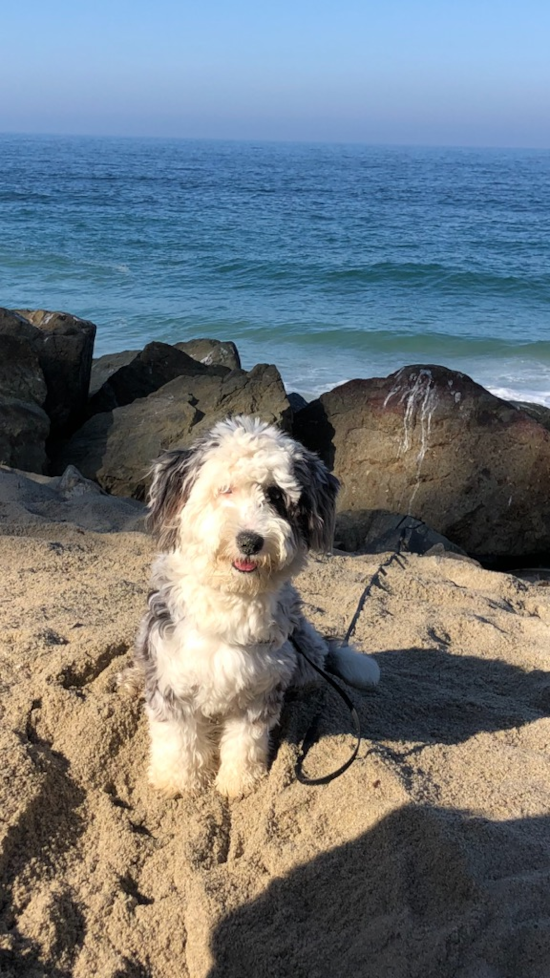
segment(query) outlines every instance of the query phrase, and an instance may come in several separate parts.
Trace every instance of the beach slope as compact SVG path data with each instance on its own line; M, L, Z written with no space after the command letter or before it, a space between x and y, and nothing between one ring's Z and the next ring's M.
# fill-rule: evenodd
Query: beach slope
M373 583L354 637L358 648L376 656L382 670L381 685L366 696L352 691L365 736L357 760L343 776L321 787L297 782L294 767L305 735L316 734L303 768L313 778L339 767L354 746L346 706L324 684L288 699L269 777L246 799L229 803L211 791L167 802L146 785L147 734L140 700L116 691L116 675L127 659L146 599L152 544L130 513L97 523L97 498L82 497L77 512L43 505L43 487L19 475L17 491L5 494L0 521L3 584L0 607L1 708L0 971L8 978L123 978L218 978L324 976L475 978L543 978L550 966L550 592L546 584L482 570L474 561L443 554L405 557L378 571L389 555L314 558L298 582L308 616L325 634L343 634L367 582Z

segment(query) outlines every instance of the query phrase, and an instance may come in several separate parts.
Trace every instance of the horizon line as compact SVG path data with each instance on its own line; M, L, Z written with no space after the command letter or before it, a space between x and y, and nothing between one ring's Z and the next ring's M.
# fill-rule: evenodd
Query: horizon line
M289 145L360 146L376 148L452 150L484 150L509 151L550 152L550 146L485 144L479 143L448 143L426 142L371 141L356 139L312 139L260 137L154 135L148 134L119 134L107 133L49 132L10 130L0 130L0 137L17 137L51 139L59 138L64 139L138 140L184 142L270 144Z

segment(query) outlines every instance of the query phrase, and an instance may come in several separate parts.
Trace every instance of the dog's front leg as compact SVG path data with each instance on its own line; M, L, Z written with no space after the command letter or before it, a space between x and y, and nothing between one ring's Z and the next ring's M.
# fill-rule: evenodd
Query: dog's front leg
M226 719L223 724L220 742L220 765L216 781L216 787L220 793L229 797L238 797L243 795L261 778L266 775L268 769L269 737L270 731L277 723L281 712L283 693L281 689L276 689L269 698L256 708L250 707L244 714Z
M220 793L229 797L238 797L246 793L249 788L267 773L268 745L270 728L265 721L250 722L246 717L230 718L224 723L220 743L220 766L216 781L216 787Z
M210 723L201 714L193 712L189 707L170 711L169 715L159 718L158 713L149 708L150 753L149 780L152 786L169 798L203 786L212 769L215 758L215 746L212 740Z

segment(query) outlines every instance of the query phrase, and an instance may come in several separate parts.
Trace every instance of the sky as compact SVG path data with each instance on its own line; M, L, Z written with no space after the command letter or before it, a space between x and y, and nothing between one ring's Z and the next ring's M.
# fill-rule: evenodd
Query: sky
M0 61L0 132L80 134L162 137L347 142L395 144L550 148L550 2L544 0L262 0L95 0L87 4L74 0L27 0L5 4L2 14L2 57Z

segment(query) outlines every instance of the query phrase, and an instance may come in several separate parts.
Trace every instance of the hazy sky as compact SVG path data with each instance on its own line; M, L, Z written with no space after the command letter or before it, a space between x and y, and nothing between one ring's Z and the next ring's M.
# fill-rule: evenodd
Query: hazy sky
M23 132L300 140L353 141L376 143L550 147L550 0L280 0L74 0L11 0L2 10L2 56L0 60L0 132Z

